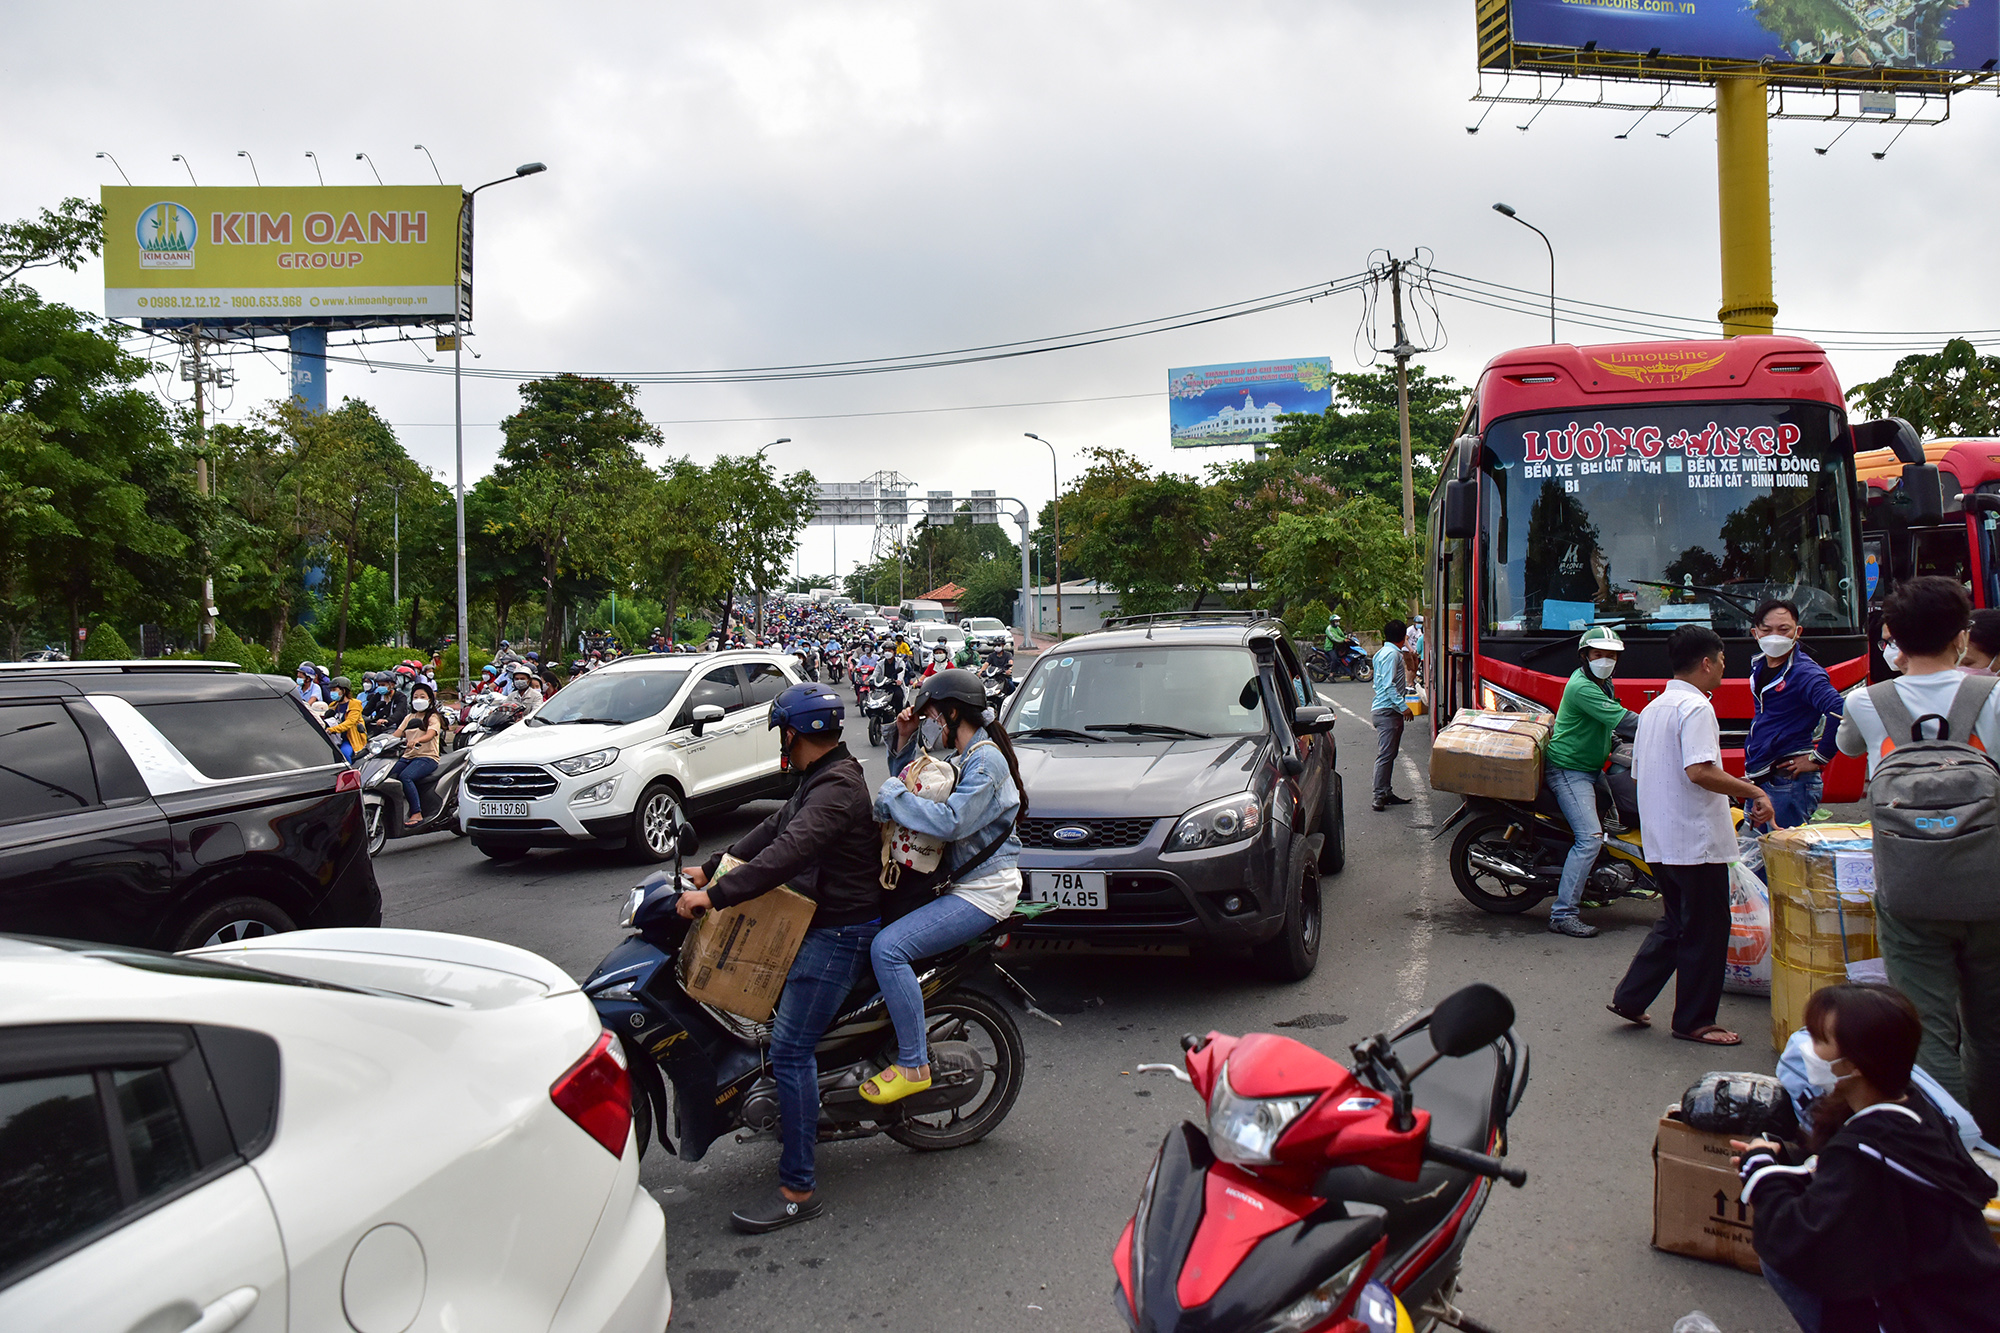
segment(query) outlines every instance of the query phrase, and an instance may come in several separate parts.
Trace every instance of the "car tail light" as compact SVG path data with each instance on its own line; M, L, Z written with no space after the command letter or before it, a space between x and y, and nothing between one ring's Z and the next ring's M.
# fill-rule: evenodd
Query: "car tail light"
M335 789L336 793L354 792L361 790L361 783L359 771L349 767L337 775Z
M615 1157L621 1157L630 1132L632 1113L630 1077L612 1035L605 1032L585 1055L559 1078L550 1090L551 1099L559 1109Z

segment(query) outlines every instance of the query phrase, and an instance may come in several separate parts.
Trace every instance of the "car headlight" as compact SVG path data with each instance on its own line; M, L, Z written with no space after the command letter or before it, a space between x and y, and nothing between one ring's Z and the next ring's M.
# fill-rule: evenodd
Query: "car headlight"
M1479 706L1486 711L1536 713L1552 711L1541 703L1482 680L1479 691Z
M620 752L613 746L596 751L555 762L552 766L567 776L577 776L603 767L613 762Z
M1198 807L1181 818L1166 843L1165 850L1171 852L1187 851L1230 843L1254 837L1262 826L1262 808L1253 794L1244 792Z
M610 800L618 785L618 779L614 777L600 782L576 793L571 798L571 805L578 805L600 803Z
M1211 1148L1218 1158L1241 1166L1274 1165L1273 1149L1278 1138L1314 1101L1314 1094L1275 1098L1246 1098L1235 1093L1228 1080L1228 1067L1226 1061L1209 1100L1208 1137Z
M1345 1267L1264 1323L1256 1327L1256 1333L1295 1333L1319 1326L1342 1304L1350 1288L1368 1265L1373 1251L1365 1251Z

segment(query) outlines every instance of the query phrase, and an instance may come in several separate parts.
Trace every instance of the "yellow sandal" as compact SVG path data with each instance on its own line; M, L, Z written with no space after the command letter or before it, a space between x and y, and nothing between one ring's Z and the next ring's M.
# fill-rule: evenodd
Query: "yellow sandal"
M874 1105L887 1105L927 1090L932 1086L933 1078L911 1079L903 1076L898 1067L892 1064L871 1079L860 1085L859 1091L864 1100Z

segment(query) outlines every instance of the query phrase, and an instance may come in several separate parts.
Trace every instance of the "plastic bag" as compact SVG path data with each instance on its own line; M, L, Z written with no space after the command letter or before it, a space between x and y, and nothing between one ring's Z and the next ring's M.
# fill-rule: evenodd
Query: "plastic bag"
M1725 969L1724 990L1737 994L1767 996L1771 993L1772 971L1772 925L1768 887L1741 861L1729 864L1731 930Z
M1796 1134L1797 1120L1791 1097L1776 1077L1756 1073L1710 1071L1684 1092L1676 1118L1696 1129L1706 1132L1749 1135L1768 1133L1787 1138Z
M918 833L892 821L882 825L882 871L879 882L885 890L897 888L905 869L931 875L939 868L948 841L926 834ZM951 764L921 752L899 775L905 786L917 796L936 801L946 800L955 788L957 775Z

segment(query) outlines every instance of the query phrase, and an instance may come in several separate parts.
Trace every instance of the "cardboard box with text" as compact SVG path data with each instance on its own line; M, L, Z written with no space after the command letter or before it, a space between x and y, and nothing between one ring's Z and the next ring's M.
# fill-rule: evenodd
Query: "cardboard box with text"
M1701 1132L1671 1117L1676 1105L1660 1118L1654 1150L1655 1180L1653 1245L1661 1250L1736 1267L1750 1273L1762 1273L1753 1244L1753 1212L1741 1199L1741 1182L1731 1160L1730 1134Z
M681 979L690 997L753 1021L766 1023L771 1018L790 967L814 915L815 902L781 885L739 905L703 913L690 928L680 953Z

